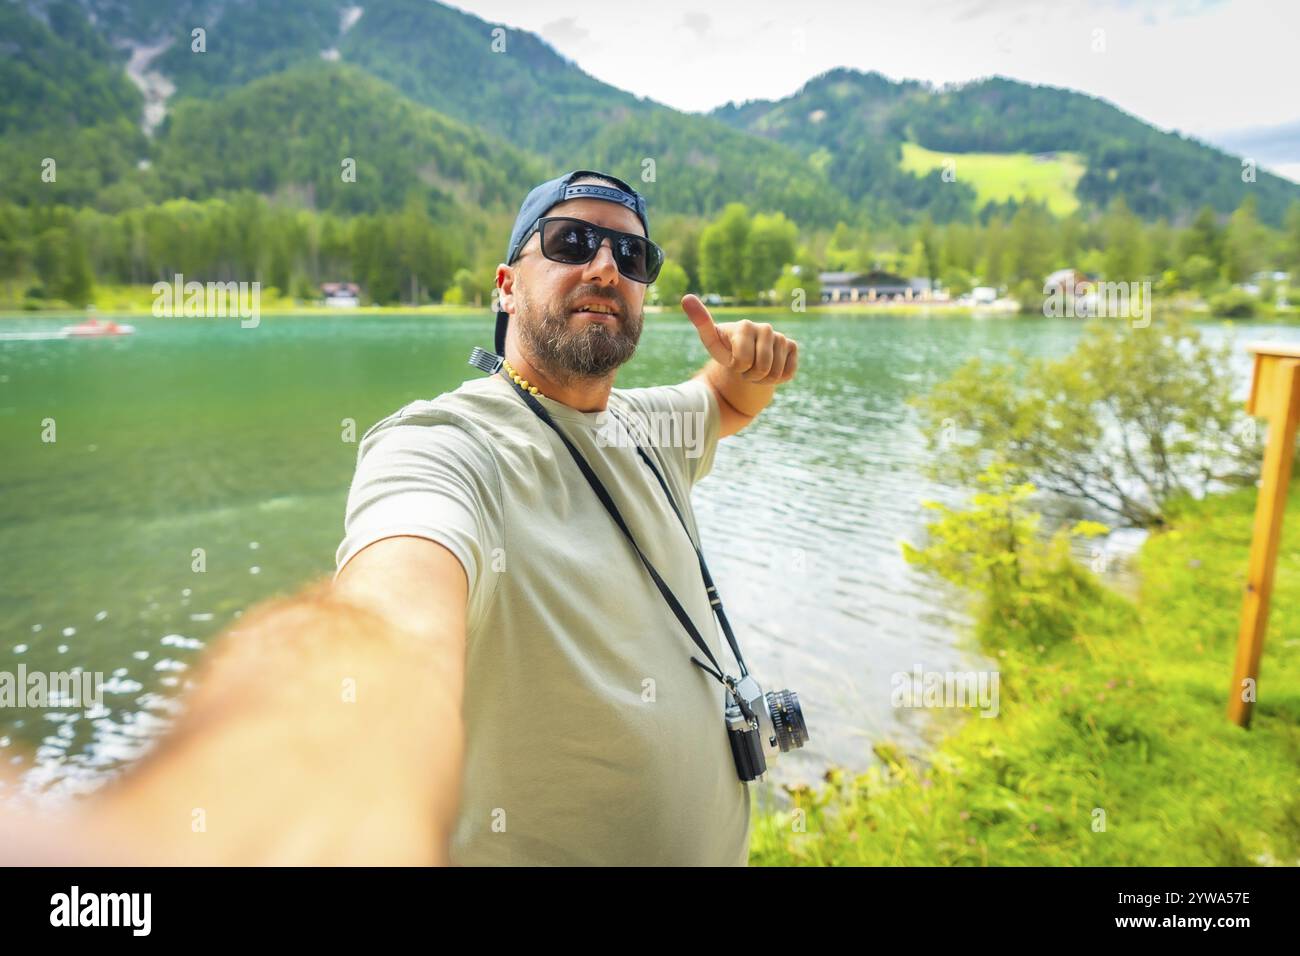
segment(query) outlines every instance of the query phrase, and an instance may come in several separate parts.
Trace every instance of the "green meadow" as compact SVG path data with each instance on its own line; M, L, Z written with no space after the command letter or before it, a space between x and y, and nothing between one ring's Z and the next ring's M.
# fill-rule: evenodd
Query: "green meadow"
M1080 206L1075 189L1087 166L1076 153L1058 152L1049 159L1040 159L1027 152L1005 153L946 153L931 151L914 143L904 142L901 167L905 172L923 175L934 169L943 169L945 161L955 160L956 181L968 183L977 191L977 208L988 202L1022 201L1029 199L1044 202L1055 216L1068 216Z
M997 658L1001 675L1000 715L990 720L971 712L921 765L888 744L877 744L878 765L859 775L830 770L820 788L793 789L793 809L754 818L751 865L902 865L1205 866L1300 865L1300 635L1285 625L1300 613L1300 485L1298 480L1291 490L1252 727L1246 731L1227 721L1226 714L1256 494L1248 488L1179 506L1168 529L1149 538L1137 558L1142 585L1136 605L1110 591L1096 590L1072 638L1050 647L1017 645L991 629L979 635L983 651Z

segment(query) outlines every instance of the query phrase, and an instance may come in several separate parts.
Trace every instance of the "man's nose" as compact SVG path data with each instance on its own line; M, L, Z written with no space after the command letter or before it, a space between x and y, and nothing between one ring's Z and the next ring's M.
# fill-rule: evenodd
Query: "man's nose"
M616 282L620 276L613 254L611 237L602 237L601 244L594 256L585 266L585 277L596 278L603 278L610 284Z

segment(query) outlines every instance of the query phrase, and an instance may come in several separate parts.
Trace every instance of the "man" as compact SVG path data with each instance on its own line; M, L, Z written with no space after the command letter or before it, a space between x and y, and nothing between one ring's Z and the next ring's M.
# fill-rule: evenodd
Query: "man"
M513 385L500 376L472 381L432 402L417 402L367 433L354 483L336 583L263 605L224 632L200 669L183 717L150 754L69 815L0 812L0 863L384 864L403 863L745 863L749 802L724 739L718 686L688 660L695 649L557 437L524 406ZM644 205L626 183L597 174L569 174L530 193L497 276L501 297L498 347L598 473L650 558L723 660L691 545L648 468L627 443L608 441L622 424L606 412L698 414L707 421L703 446L649 448L697 540L688 486L708 472L717 440L744 427L796 371L797 347L766 325L742 322L716 326L694 295L682 301L713 360L687 383L663 388L613 390L614 372L636 349L645 283L626 278L620 267L647 278ZM589 262L564 264L546 257L533 227L543 213L580 217L624 236L604 236ZM613 308L611 320L575 307Z
M465 738L463 786L449 852L452 864L745 865L748 856L749 790L738 777L722 720L723 688L690 659L700 653L554 429L533 412L521 391L534 397L607 489L639 547L678 599L720 663L725 657L692 541L699 541L689 491L711 468L717 441L750 424L797 368L797 345L769 325L745 321L718 326L695 295L681 301L712 360L690 380L673 386L614 389L617 369L633 356L641 331L644 294L663 256L650 239L644 201L625 181L580 169L536 187L524 200L496 278L500 305L496 343L506 365L431 401L416 401L373 427L363 439L349 500L335 583L344 597L428 642L430 654L455 675L446 695L463 703ZM646 447L683 517L679 520L658 480L626 435L641 422L702 423L702 445L662 441Z

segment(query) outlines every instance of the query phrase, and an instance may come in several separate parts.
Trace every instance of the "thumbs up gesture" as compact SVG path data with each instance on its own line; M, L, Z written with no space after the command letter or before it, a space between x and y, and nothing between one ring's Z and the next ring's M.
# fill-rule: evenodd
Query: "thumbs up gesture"
M774 386L788 382L794 377L798 359L798 347L795 341L776 331L768 323L755 323L747 319L729 323L715 324L708 310L695 294L686 294L680 303L695 327L709 355L726 371L750 384Z

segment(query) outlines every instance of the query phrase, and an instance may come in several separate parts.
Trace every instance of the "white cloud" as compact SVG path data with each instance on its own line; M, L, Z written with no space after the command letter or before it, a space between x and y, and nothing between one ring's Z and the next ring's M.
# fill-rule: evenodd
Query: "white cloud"
M712 28L711 18L706 14L693 10L689 10L681 17L680 26L694 34L697 41L703 41L708 39Z

